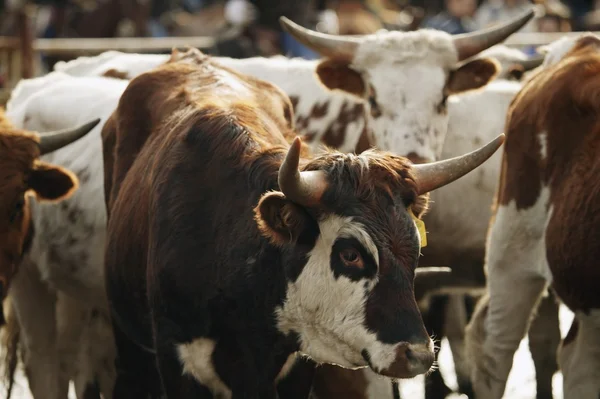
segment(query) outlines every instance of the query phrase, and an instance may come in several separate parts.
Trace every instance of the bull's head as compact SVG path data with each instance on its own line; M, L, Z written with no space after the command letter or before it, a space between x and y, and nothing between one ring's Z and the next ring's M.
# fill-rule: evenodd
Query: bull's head
M100 120L98 119L78 127L56 132L45 133L40 135L30 132L17 129L10 125L1 112L0 114L0 263L0 300L6 296L12 278L17 270L17 266L25 249L31 233L31 217L28 203L32 194L39 201L58 201L69 197L77 187L79 181L72 173L60 167L43 162L39 157L68 145L86 134L94 128Z
M337 89L359 97L364 100L368 110L369 127L373 135L370 140L374 146L399 154L410 155L413 160L436 160L441 153L448 123L446 104L449 96L485 86L497 73L497 63L490 58L471 59L478 53L502 41L525 25L535 13L531 10L511 21L482 31L452 36L444 32L424 29L412 32L380 32L370 35L355 37L330 35L308 30L283 17L281 21L283 28L302 43L325 57L317 67L317 74L323 85L330 89Z
M255 210L257 223L262 234L282 249L287 285L284 302L276 310L277 326L284 333L298 334L301 350L319 362L332 363L351 368L369 366L380 374L397 378L408 378L429 371L434 359L432 341L425 330L414 296L414 279L421 241L415 222L425 212L429 192L445 185L464 175L482 163L498 149L504 139L502 135L486 146L463 156L435 163L414 165L405 158L372 150L358 155L330 152L312 160L300 168L300 139L295 140L280 168L278 178L280 191L264 193Z

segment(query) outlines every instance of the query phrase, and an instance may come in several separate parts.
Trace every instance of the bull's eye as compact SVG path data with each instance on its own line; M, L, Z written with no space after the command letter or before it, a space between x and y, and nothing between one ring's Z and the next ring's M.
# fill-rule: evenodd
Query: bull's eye
M352 248L348 248L340 251L340 257L346 266L358 267L359 268L364 268L364 262L360 254L356 249Z

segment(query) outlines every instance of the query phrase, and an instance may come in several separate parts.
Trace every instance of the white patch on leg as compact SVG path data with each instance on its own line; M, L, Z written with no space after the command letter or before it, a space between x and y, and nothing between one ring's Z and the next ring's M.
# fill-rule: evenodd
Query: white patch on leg
M302 272L296 281L288 284L287 296L282 307L276 308L277 328L284 333L297 332L300 337L300 350L318 362L336 364L348 368L368 366L360 352L365 348L369 352L372 365L380 370L390 366L395 359L395 344L391 345L379 343L374 332L369 332L364 325L368 292L376 282L376 278L365 288L365 281L353 281L342 275L336 279L330 266L332 246L338 237L354 237L371 253L377 263L379 258L376 246L364 227L348 218L332 215L319 222L321 233Z
M198 338L188 344L181 344L177 346L177 350L184 369L184 373L188 373L195 377L201 384L205 386L219 399L231 399L232 395L231 391L220 378L214 368L212 361L212 355L216 345L215 341L207 338Z
M498 207L496 217L490 229L486 257L487 277L490 301L484 324L485 334L482 354L478 355L472 372L473 384L476 396L493 399L502 397L508 375L512 366L514 354L528 328L531 316L550 280L551 275L546 258L545 229L552 212L547 210L550 189L543 187L536 203L531 208L518 210L514 201Z
M578 324L578 330L575 339L566 346L560 348L558 357L560 368L563 373L563 389L565 398L592 398L596 399L600 393L600 339L600 309L591 310L588 315L579 311L575 314Z

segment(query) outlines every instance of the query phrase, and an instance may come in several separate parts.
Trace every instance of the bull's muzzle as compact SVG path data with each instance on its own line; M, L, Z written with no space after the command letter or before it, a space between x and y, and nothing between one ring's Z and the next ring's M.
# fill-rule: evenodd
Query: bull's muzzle
M418 375L426 373L429 371L435 359L432 340L427 344L416 344L402 343L397 346L396 351L396 356L394 362L388 367L382 370L379 370L379 374L393 378L412 378Z

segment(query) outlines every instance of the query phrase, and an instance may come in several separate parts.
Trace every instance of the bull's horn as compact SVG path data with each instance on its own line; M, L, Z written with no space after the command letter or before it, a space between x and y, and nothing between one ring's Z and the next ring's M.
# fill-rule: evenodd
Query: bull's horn
M459 62L477 54L486 49L503 41L522 27L534 16L534 9L532 8L514 19L505 23L485 29L474 32L456 35L453 36L453 42L458 54Z
M327 34L311 30L303 27L297 24L285 17L281 15L280 22L283 29L291 35L298 41L324 57L332 57L343 58L348 60L352 60L357 49L362 39L355 37L349 37Z
M525 60L522 60L516 61L516 64L520 65L523 67L524 71L529 71L534 69L538 67L543 63L544 59L544 55L540 55L538 56L532 57Z
M453 158L436 162L424 164L417 164L412 166L413 175L417 184L419 196L448 184L463 176L476 168L492 156L504 141L506 135L502 134L483 147L469 153Z
M281 164L278 175L278 182L281 190L286 197L292 201L305 206L313 206L318 204L322 195L327 187L327 181L324 173L320 171L305 171L301 172L298 170L301 146L301 141L299 137L296 137L289 150L283 163Z
M45 133L39 135L40 139L39 146L41 156L42 155L46 154L59 149L77 140L85 135L89 132L102 120L98 118L77 127Z

